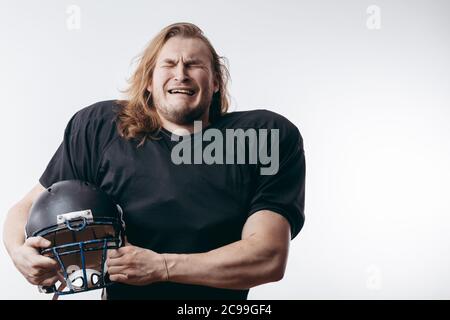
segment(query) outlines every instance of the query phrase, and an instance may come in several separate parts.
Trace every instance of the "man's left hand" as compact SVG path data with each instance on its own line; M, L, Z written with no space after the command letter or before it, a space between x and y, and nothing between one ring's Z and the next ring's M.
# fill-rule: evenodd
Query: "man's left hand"
M126 242L124 247L118 249L108 250L106 263L109 276L111 281L140 286L147 285L151 283L166 280L166 275L167 275L163 256L151 250L134 246Z

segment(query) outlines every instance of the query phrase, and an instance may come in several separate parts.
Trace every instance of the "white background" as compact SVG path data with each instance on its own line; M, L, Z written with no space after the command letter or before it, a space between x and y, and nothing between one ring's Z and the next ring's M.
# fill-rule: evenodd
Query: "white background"
M33 1L1 0L0 15L1 191L0 212L2 224L9 208L35 185L62 138L64 127L74 112L97 101L121 97L119 90L126 88L126 80L133 70L132 60L159 30L171 23L183 21L193 22L202 28L220 54L228 58L232 80L233 111L266 108L282 114L298 126L304 139L307 167L305 227L292 244L285 278L280 282L253 288L248 299L450 299L450 147L450 92L450 2L446 1L200 1L196 0L148 1ZM1 245L0 262L2 275L0 299L49 299L48 295L39 294L16 270ZM71 13L65 12L70 4L80 7L80 29L70 30ZM372 29L375 15L366 12L370 5L377 5L381 11L379 29ZM82 299L98 299L99 291L71 297Z

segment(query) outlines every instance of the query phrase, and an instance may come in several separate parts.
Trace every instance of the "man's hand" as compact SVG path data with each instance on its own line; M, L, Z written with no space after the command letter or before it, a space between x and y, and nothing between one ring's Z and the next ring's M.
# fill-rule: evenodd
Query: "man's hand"
M31 237L26 240L24 244L16 248L12 253L12 259L17 269L21 272L28 282L34 285L51 286L57 282L58 280L64 282L64 279L58 271L60 268L58 263L54 259L40 255L39 248L45 248L50 246L51 242L41 237Z
M106 265L110 280L131 285L142 286L155 282L163 281L167 280L167 272L163 256L151 250L134 246L126 242L124 247L118 249L108 250Z

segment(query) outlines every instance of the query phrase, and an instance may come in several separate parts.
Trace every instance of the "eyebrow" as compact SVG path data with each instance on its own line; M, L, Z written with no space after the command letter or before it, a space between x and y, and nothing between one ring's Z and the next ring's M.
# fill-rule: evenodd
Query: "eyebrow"
M185 60L186 65L187 64L205 64L205 62L200 59L194 58L189 58ZM176 64L176 60L168 58L162 60L162 63Z

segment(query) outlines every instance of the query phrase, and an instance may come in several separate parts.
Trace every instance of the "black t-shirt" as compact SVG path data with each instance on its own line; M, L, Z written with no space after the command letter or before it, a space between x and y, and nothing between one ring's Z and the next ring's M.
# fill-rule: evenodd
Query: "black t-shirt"
M94 183L111 196L123 209L128 241L133 245L150 249L159 253L195 253L206 252L239 240L244 223L251 214L264 209L271 210L284 216L290 224L292 239L298 234L303 225L304 217L305 162L302 138L297 127L283 117L273 112L262 110L229 113L196 134L201 134L208 128L214 128L223 132L227 129L279 129L279 171L274 175L260 175L262 164L220 164L174 164L171 159L171 150L177 143L170 138L171 133L164 129L160 131L156 140L147 140L143 146L138 147L139 140L126 140L118 134L115 121L116 110L121 107L114 101L103 101L82 109L72 117L66 128L63 140L40 179L42 186L47 187L60 180L77 179ZM108 299L247 299L248 290L234 290L167 282L160 282L145 286L131 286L117 283L107 289Z

